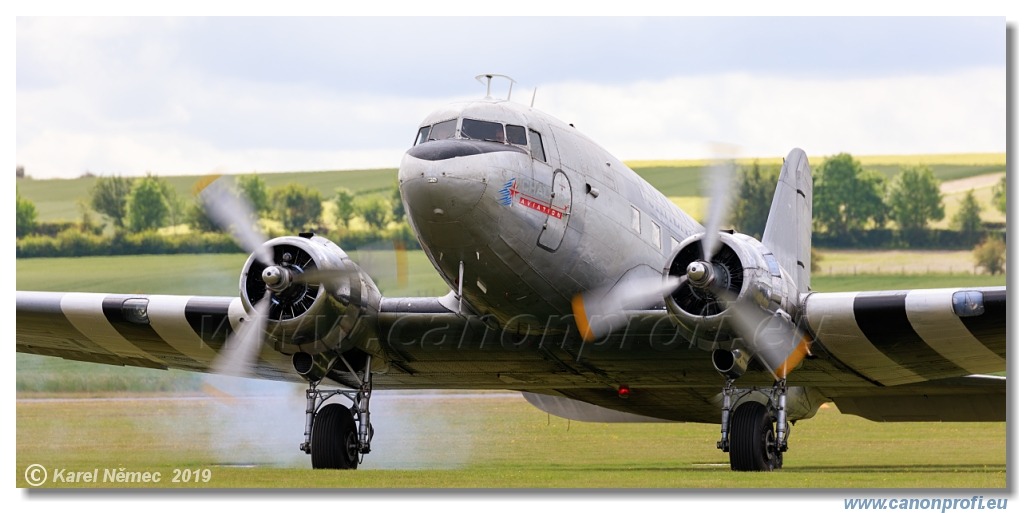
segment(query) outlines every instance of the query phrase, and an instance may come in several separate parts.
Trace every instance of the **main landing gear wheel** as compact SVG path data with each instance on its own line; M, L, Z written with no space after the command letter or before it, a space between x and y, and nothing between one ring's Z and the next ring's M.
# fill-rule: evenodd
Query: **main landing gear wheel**
M352 411L340 404L332 403L324 406L317 412L314 418L311 441L311 450L312 468L317 469L356 469L359 461L359 440Z
M757 402L745 402L737 407L731 417L729 450L731 469L737 471L770 471L782 467L782 452L778 451L776 441L776 431L773 425L773 420L766 406Z
M312 467L316 469L356 469L363 456L369 453L374 430L370 421L370 397L372 390L371 358L367 355L365 368L362 373L355 371L342 355L329 362L322 374L316 380L310 380L306 395L306 415L304 441L299 447L301 451L311 456ZM334 389L324 390L317 388L320 382L339 360L359 384L355 390ZM326 402L338 394L352 401L352 406L347 408L340 404Z

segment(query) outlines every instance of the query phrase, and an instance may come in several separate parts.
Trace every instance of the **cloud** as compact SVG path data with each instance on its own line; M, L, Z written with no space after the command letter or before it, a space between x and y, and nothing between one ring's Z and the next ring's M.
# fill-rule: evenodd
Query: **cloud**
M32 177L75 177L86 171L109 174L237 172L396 167L422 118L442 104L483 96L472 76L483 71L506 72L521 81L514 97L527 102L534 83L538 85L537 107L578 126L622 159L702 157L706 140L735 142L751 155L784 155L791 146L803 146L810 154L1000 151L1005 148L1005 35L1000 19L875 19L643 18L442 19L312 18L18 18L17 27L16 159Z
M1005 71L987 68L938 75L838 80L779 78L737 73L638 82L622 85L570 81L540 86L536 107L573 124L624 160L705 157L708 141L726 141L740 146L747 156L783 156L796 145L815 155L849 152L856 154L895 154L1005 151ZM107 174L242 172L396 167L420 121L428 112L456 98L425 98L365 94L345 95L302 84L204 84L200 77L180 77L164 88L165 99L147 108L114 114L118 107L91 101L76 88L56 88L19 94L18 161L35 177L77 176L87 170ZM528 92L520 88L513 97L528 102Z
M990 152L1005 151L1006 82L1003 68L983 68L943 74L837 80L805 78L793 79L737 73L699 77L682 77L617 86L582 83L560 83L541 88L537 106L573 124L622 159L652 159L706 156L706 141L726 141L740 146L744 154L752 156L783 156L796 145L815 155L844 151L860 154L888 154Z

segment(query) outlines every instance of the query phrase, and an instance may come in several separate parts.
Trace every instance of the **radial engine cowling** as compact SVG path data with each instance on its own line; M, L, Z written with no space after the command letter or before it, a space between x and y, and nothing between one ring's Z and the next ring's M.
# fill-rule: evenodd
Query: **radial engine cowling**
M703 261L702 234L694 235L678 245L664 268L664 276L686 278L680 287L665 297L665 303L674 321L693 341L724 342L738 337L727 321L733 300L748 300L772 313L780 309L791 315L796 312L798 296L793 279L781 268L772 252L757 240L744 234L720 233L721 246L708 263Z
M331 351L342 353L357 346L363 349L374 333L381 296L378 289L369 276L354 263L343 250L328 239L310 234L275 238L264 244L271 249L273 266L263 262L254 254L250 256L242 270L240 288L243 307L251 314L260 301L270 301L267 320L267 342L284 355L299 352L315 354Z

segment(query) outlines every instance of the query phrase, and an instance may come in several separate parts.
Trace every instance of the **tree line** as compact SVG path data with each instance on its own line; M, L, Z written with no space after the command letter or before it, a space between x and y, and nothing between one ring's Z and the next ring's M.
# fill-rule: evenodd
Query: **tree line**
M976 247L976 256L984 252L986 263L978 263L992 272L1002 269L1002 263L989 265L1001 246L1005 255L1005 229L988 230L981 219L981 206L972 190L967 193L951 220L951 230L935 230L928 227L929 222L943 220L947 214L943 205L939 181L928 166L903 166L893 178L888 180L879 172L866 169L851 154L841 153L827 158L812 170L813 186L813 233L815 246L850 247L926 247L931 248ZM781 166L768 167L755 162L750 166L740 167L737 179L737 192L732 222L736 230L761 238L771 206ZM1005 175L994 189L993 204L1001 213L1006 213L1006 180Z
M98 177L89 191L88 197L80 201L81 218L76 222L40 223L34 203L17 193L17 218L18 256L77 256L94 253L88 249L95 246L95 254L131 254L131 251L164 253L183 252L198 248L219 251L236 249L227 234L209 218L198 194L217 177L205 177L195 183L190 196L182 198L164 178L148 175L138 178L116 176ZM400 239L405 247L418 247L405 220L404 207L396 184L387 196L371 195L360 197L348 189L337 189L332 197L325 198L319 191L295 182L271 189L257 174L234 177L236 191L251 207L256 218L280 222L280 230L274 224L266 224L269 237L311 230L327 235L341 244L351 243L351 247L379 241ZM336 223L328 222L323 203L333 204ZM187 225L189 229L185 234L160 229ZM351 228L352 220L362 219L366 227ZM103 217L102 223L93 218L93 211Z

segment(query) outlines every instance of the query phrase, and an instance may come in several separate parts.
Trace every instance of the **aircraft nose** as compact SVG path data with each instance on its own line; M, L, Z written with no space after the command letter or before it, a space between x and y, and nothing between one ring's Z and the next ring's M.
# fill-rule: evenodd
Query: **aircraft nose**
M487 187L488 169L472 159L460 159L455 157L475 154L472 148L443 147L423 152L418 145L405 154L399 169L399 175L401 190L410 218L442 223L456 221L472 211L480 201Z

